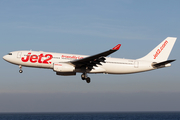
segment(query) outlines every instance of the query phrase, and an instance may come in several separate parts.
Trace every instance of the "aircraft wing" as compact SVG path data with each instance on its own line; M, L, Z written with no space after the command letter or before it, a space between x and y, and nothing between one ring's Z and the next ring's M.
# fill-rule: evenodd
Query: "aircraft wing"
M113 48L104 52L94 55L80 59L72 61L69 62L74 65L76 67L86 67L84 68L89 67L87 68L91 70L92 68L93 70L93 66L96 66L96 64L102 65L101 64L100 62L104 62L105 64L105 59L106 61L105 57L113 53L118 50L119 50L119 49L121 45L122 44L119 44L117 45Z

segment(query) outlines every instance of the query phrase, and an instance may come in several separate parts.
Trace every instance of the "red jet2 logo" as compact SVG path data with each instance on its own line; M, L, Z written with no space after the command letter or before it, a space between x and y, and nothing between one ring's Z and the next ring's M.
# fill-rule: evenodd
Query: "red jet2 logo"
M21 60L24 62L28 62L29 61L33 63L37 63L35 62L46 64L50 64L52 63L48 61L50 60L54 57L50 54L46 54L46 55L41 54L37 56L38 55L31 55L31 53L28 53L27 57L26 58L22 57ZM46 59L42 61L42 57L48 57Z
M160 48L160 49L157 50L155 54L154 56L153 54L154 58L155 60L157 56L158 58L158 56L165 47L167 45L168 41L166 40Z

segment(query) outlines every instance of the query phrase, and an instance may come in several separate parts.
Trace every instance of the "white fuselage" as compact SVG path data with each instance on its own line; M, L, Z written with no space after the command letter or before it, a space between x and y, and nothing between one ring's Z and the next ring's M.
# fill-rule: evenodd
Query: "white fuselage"
M176 61L174 60L168 60L169 55L172 49L177 38L173 37L168 37L164 40L157 46L145 56L141 58L133 60L134 59L128 59L112 58L106 57L109 55L117 51L121 46L121 44L116 45L116 46L109 50L93 55L89 56L85 55L70 54L60 53L55 53L39 51L16 51L12 52L7 55L3 56L3 59L13 64L19 65L20 70L18 72L23 73L22 66L31 67L41 68L52 69L55 73L56 71L56 75L61 75L65 76L76 75L77 72L82 73L81 75L81 79L87 81L85 82L90 83L90 77L87 76L87 73L95 73L116 74L127 74L147 71L160 68L167 67L171 66L171 62Z
M15 51L10 53L12 54L10 55L6 55L2 58L9 62L14 64L29 67L33 67L42 68L53 69L53 64L56 63L62 63L75 60L81 59L89 56L72 54L59 53L55 53L39 51ZM140 72L147 71L155 69L155 68L152 67L152 61L148 61L138 60L129 59L111 58L107 57L104 59L106 59L104 63L102 61L101 64L103 65L97 65L97 67L93 67L94 69L86 72L91 73L98 73L117 74L124 74ZM75 69L74 73L75 72L84 72L80 69Z

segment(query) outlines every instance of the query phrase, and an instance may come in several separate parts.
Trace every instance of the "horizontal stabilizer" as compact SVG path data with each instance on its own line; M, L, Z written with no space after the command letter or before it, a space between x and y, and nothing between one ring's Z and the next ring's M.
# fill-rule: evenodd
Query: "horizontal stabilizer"
M166 61L161 62L159 63L153 63L152 66L156 68L160 68L164 67L168 64L176 60L168 60Z

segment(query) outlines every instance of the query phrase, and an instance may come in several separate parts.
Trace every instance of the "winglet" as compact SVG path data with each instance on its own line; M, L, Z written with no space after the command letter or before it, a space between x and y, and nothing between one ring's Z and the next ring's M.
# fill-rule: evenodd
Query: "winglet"
M116 45L113 49L112 47L112 50L119 50L119 49L121 45L122 44L120 44Z

